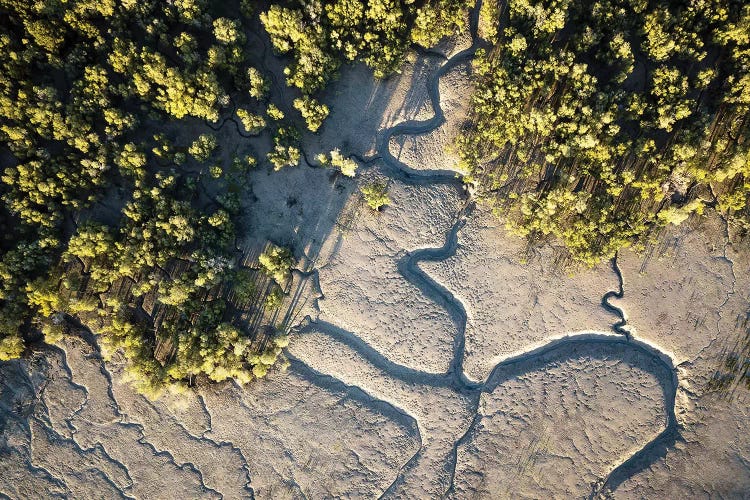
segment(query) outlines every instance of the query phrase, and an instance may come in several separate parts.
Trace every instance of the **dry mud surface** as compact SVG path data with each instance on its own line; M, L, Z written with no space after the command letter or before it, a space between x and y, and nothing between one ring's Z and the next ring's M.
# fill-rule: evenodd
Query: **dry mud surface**
M744 332L750 288L748 251L730 246L725 225L716 215L676 230L645 256L625 252L612 264L568 275L555 266L553 250L543 249L532 255L468 198L455 174L456 158L445 152L466 112L472 42L464 37L412 58L399 76L376 83L361 66L350 69L328 93L333 111L321 134L305 138L307 159L338 146L362 163L356 181L308 164L273 174L262 169L251 174L245 225L253 236L240 243L250 248L269 240L292 247L301 263L286 301L284 322L293 328L288 367L244 388L232 383L199 386L186 395L149 401L130 390L117 363L103 364L92 336L68 338L62 346L38 348L29 359L0 364L0 496L11 498L563 498L644 498L747 497L750 486L750 411L741 388L722 398L706 389L723 356ZM377 215L365 208L357 187L377 179L387 182L392 203ZM226 120L219 132L234 152L248 145Z

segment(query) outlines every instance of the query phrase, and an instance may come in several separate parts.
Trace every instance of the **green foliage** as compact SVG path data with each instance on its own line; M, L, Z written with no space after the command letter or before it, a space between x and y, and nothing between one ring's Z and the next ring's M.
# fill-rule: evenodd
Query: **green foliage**
M285 283L289 277L291 269L293 265L293 257L291 253L288 249L275 245L269 244L262 254L258 258L262 271L269 276L273 278L276 283L281 284Z
M228 101L228 97L221 87L217 76L210 67L200 66L189 72L169 65L166 56L147 47L138 48L134 42L116 37L112 43L112 50L108 57L108 62L116 73L129 82L121 90L126 96L134 95L151 102L159 109L178 119L187 116L193 116L212 121L217 120L219 107Z
M44 341L49 344L57 344L64 338L65 329L61 321L57 321L56 319L52 319L43 322L40 328L41 331L44 336Z
M205 162L217 148L217 141L215 135L211 134L201 134L189 147L188 151L198 162Z
M232 159L231 172L234 175L247 173L249 169L254 168L257 164L257 159L251 155L246 155L243 157L235 157Z
M474 2L463 0L444 0L435 2L426 2L416 10L416 15L410 35L412 41L424 47L429 47L434 45L442 38L462 30L466 21L466 10L474 6Z
M235 158L227 169L211 161L224 137L206 133L203 121L216 122L230 104L230 95L241 101L236 116L250 134L260 134L271 119L272 145L268 158L275 169L300 163L299 134L284 123L284 112L268 101L273 75L266 70L256 44L245 42L256 2L235 0L221 6L202 0L154 0L31 2L4 0L0 28L0 139L5 153L0 188L0 229L7 235L0 243L0 360L20 356L33 329L42 330L48 342L57 342L73 317L97 333L104 357L124 359L128 378L138 390L154 398L166 390L181 391L197 377L244 382L265 375L288 341L283 335L271 338L251 329L246 317L282 306L293 260L290 253L277 248L264 253L260 271L242 268L235 252L234 217L240 209L241 192L235 181L258 161L251 155ZM303 91L294 104L312 131L318 130L330 110L311 96L332 78L343 61L363 60L381 78L398 69L410 42L429 45L444 35L461 30L468 1L344 0L317 2L294 0L274 3L260 17L277 51L291 53L292 62L286 73L288 83ZM347 176L355 173L356 163L333 151L329 162ZM200 134L192 144L184 143L184 129ZM243 21L216 15L240 11ZM673 94L664 95L665 105L672 105ZM106 208L89 209L98 201ZM388 201L384 189L379 204Z
M144 168L146 164L146 156L134 143L128 143L123 146L121 151L115 156L114 161L124 175L134 180L139 180L144 178L146 173Z
M746 28L750 26L750 8L735 0L713 0L688 4L618 0L579 1L510 0L507 4L507 21L501 21L501 3L484 1L480 15L480 32L495 46L478 52L473 65L476 85L472 100L470 121L457 141L466 181L475 185L478 198L504 217L510 230L533 241L553 239L563 243L575 260L591 265L611 256L621 247L643 245L667 224L678 224L712 205L742 227L748 227L747 199L750 192L750 142L748 136L750 45Z
M214 35L219 42L226 45L237 44L242 44L245 40L245 36L241 29L241 26L239 20L232 20L225 18L218 18L213 21Z
M205 10L206 4L205 0L175 0L174 4L177 8L177 12L182 21L188 24L199 24Z
M299 88L311 93L324 87L330 76L338 67L338 61L331 53L325 50L325 30L319 23L305 22L305 13L301 10L285 8L274 4L267 12L261 14L261 19L266 30L270 36L274 47L280 54L295 50L295 64L286 70L288 83ZM310 5L313 11L309 13L313 19L320 17L322 7L319 3Z
M20 334L12 334L0 337L0 361L6 361L20 357L24 349L24 343Z
M255 4L254 0L240 0L240 11L244 17L248 18L252 17L255 11Z
M285 116L282 110L272 103L267 106L267 115L272 119L276 121L282 120Z
M278 286L276 285L271 287L271 289L266 296L264 300L265 307L271 310L274 310L280 308L283 302L284 296L283 290Z
M309 97L302 97L294 100L293 104L294 108L298 110L306 121L308 129L314 133L318 130L329 113L329 109L325 104L321 104Z
M318 160L324 165L329 165L339 169L343 175L350 177L354 177L358 166L356 162L352 159L343 157L339 149L333 149L328 156L322 154L318 155Z
M250 361L254 364L253 369L253 375L259 378L265 377L270 367L277 363L283 348L287 346L289 342L288 336L280 335L273 338L264 352L253 357Z
M2 1L3 21L0 25L0 144L5 152L0 180L0 230L6 235L0 242L0 360L20 356L33 332L41 331L48 342L57 342L73 317L98 334L103 354L125 359L127 375L138 390L155 397L165 390L181 390L198 375L217 380L232 378L244 383L252 379L253 359L262 354L268 362L266 336L251 329L246 319L259 298L254 286L257 277L238 277L233 217L241 197L218 165L186 165L187 152L200 164L209 161L221 139L204 133L192 144L183 144L183 130L204 129L201 120L216 121L232 95L249 92L259 102L268 95L270 76L250 67L245 41L246 33L238 20L211 17L216 7L203 0L95 2L88 0L36 2ZM233 2L228 6L249 15L254 2ZM254 156L238 158L243 172L257 163ZM253 116L265 114L265 103L253 102ZM278 142L292 148L293 134L283 133ZM106 209L88 210L98 200ZM208 191L219 206L206 201Z
M220 178L223 174L223 169L220 165L216 164L209 167L209 172L212 178L216 179Z
M375 211L379 211L383 206L391 203L390 199L387 195L387 184L375 182L364 186L359 189L364 197L365 201L370 208Z
M266 121L262 116L251 113L244 109L237 109L236 113L246 132L252 135L259 134L266 126Z
M273 5L261 15L261 20L276 50L281 53L292 53L294 61L285 71L289 85L296 87L309 95L323 88L334 76L343 61L362 60L373 69L376 76L382 78L398 69L410 41L428 46L434 44L443 36L465 29L464 15L473 2L466 0L438 0L431 2L421 2L390 0L338 0L324 3L295 0L287 6Z
M260 100L265 99L269 91L270 86L259 70L251 66L247 71L247 74L249 86L249 93L251 97Z
M156 175L156 184L140 190L125 210L126 219L116 238L102 226L90 225L76 237L80 241L71 248L71 257L82 259L99 289L105 290L104 316L84 317L100 335L103 351L108 357L119 351L127 359L129 379L138 390L151 397L157 397L166 389L180 389L184 381L201 375L217 382L231 378L243 383L251 381L258 346L243 328L231 322L229 303L240 310L256 299L256 278L244 267L237 270L227 254L216 253L220 248L229 248L234 239L231 217L222 208L207 216L201 215L179 197L182 193L187 199L192 195L174 175ZM127 314L123 303L111 290L120 290L123 282L132 282L130 301L137 300L161 305L155 319L157 339L156 346L145 343L148 332ZM30 294L42 313L53 314L60 310L80 315L87 305L78 298L72 309L62 298L71 294L60 292L48 282L40 282ZM275 247L269 247L260 264L273 279L283 280L291 265L291 255Z
M274 147L267 155L268 159L274 167L274 170L280 170L281 168L299 165L298 164L301 156L301 152L297 146L298 134L297 130L286 128L280 128L274 137Z
M294 265L294 260L291 251L285 248L269 243L258 259L261 272L272 279L266 291L264 303L266 309L272 311L279 309L283 304L285 294L283 289L287 284L291 277L291 270ZM279 353L284 346L278 347L279 341L271 356L268 351L259 357L260 361L267 367L274 363ZM264 370L264 368L258 368L258 370Z
M243 304L253 299L257 291L253 275L246 269L240 269L235 271L232 277L232 292L235 296L238 303Z

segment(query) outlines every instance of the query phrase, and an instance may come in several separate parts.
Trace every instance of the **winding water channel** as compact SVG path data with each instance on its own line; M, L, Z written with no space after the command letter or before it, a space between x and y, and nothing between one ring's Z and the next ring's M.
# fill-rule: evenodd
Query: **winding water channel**
M458 244L458 236L475 205L468 199L463 209L458 213L442 247L419 249L406 253L397 263L399 273L418 288L429 298L448 311L457 328L449 370L443 374L433 374L402 366L392 362L356 335L329 323L317 321L299 330L301 335L313 329L331 337L356 352L390 377L412 384L448 388L461 394L472 401L475 418L463 436L453 444L452 463L447 464L451 472L451 485L446 494L452 493L458 448L468 437L481 417L477 411L481 394L493 391L488 385L499 370L533 360L573 345L578 346L606 344L639 351L664 369L671 377L660 377L667 416L667 426L658 436L613 469L592 488L590 498L596 497L605 491L613 490L626 479L649 465L679 438L678 423L675 414L675 402L678 385L677 372L673 360L661 350L631 334L626 327L625 311L610 303L610 298L622 298L624 294L623 279L615 258L611 263L619 282L618 290L607 291L602 298L602 306L619 318L612 326L613 333L580 333L553 340L542 346L506 359L497 364L485 382L469 380L463 370L467 316L464 305L448 290L427 275L418 265L424 261L442 261L454 255ZM411 168L395 158L389 150L389 142L393 136L426 134L440 127L446 121L441 105L439 88L440 78L462 63L471 60L480 42L477 33L479 3L470 16L472 46L448 58L428 79L427 88L435 116L423 121L406 121L382 130L377 139L377 152L370 160L381 159L390 177L408 185L448 184L463 189L462 183L454 171ZM391 497L408 471L415 466L425 449L421 448L402 468L393 484L384 492L383 497ZM295 369L310 373L311 369L295 359ZM408 416L408 412L389 401L399 413ZM357 386L356 391L367 392ZM324 376L316 372L317 377Z

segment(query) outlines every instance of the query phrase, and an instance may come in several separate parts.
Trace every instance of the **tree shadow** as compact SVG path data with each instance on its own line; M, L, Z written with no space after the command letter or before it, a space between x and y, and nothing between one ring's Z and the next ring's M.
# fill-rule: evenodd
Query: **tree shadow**
M359 179L351 179L312 160L317 154L339 149L343 155L358 159L360 171L368 168L363 158L377 154L377 137L382 130L432 108L432 99L428 87L429 76L439 67L440 57L425 53L404 64L403 71L383 80L374 79L372 71L361 63L341 68L341 77L320 94L319 100L329 105L331 113L319 133L302 132L300 144L303 156L298 165L274 171L264 157L271 148L273 129L252 137L242 132L234 117L237 108L251 105L249 96L235 95L217 123L212 124L189 118L164 122L150 120L135 132L134 140L145 139L157 131L179 152L186 154L189 145L199 134L214 134L219 146L210 161L226 172L217 180L207 175L208 164L179 164L163 158L150 165L154 171L174 170L196 180L198 188L189 201L206 214L222 208L221 191L231 191L238 195L240 207L237 219L234 266L249 276L250 296L238 297L229 281L210 286L189 299L200 303L199 311L186 318L180 307L162 302L159 289L163 283L177 282L189 272L190 255L174 258L139 275L120 278L105 291L95 289L87 263L79 260L61 265L69 283L59 288L68 302L97 302L100 311L78 313L82 321L98 329L102 324L101 309L115 311L144 331L144 338L158 361L165 362L177 355L178 330L197 325L201 311L221 303L220 319L241 329L257 352L263 352L271 338L288 332L310 312L319 291L314 270L336 255L345 235L366 208L358 189ZM290 105L299 92L284 85L284 60L273 55L267 36L253 36L247 42L257 50L252 63L263 67L272 78L269 100L279 105L298 129L304 129L304 122ZM93 220L116 228L130 195L114 181L102 201L78 214L76 223ZM258 267L258 257L271 243L291 250L296 261L295 270L284 283L276 283ZM258 167L226 176L237 157L252 156L258 160ZM137 285L144 280L159 283L143 292ZM274 300L279 291L283 292L281 300Z
M737 314L734 327L737 333L725 346L716 360L716 369L707 384L706 390L726 399L733 399L739 396L742 391L744 396L750 389L750 309L743 314Z

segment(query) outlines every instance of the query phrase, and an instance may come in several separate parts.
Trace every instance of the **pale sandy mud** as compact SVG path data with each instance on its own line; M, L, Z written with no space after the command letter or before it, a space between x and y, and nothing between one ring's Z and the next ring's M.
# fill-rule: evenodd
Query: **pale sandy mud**
M732 261L725 257L724 223L714 214L710 213L703 219L668 231L660 244L645 255L638 255L628 251L619 256L618 262L624 278L625 294L624 299L612 301L627 312L629 326L638 336L656 344L671 354L678 363L693 359L721 336L725 337L734 332L720 331L720 319L731 311L736 279ZM746 302L737 306L748 308Z
M361 65L346 69L323 97L333 112L319 134L305 134L303 165L275 173L260 167L248 175L241 227L253 236L237 240L251 258L268 240L291 247L299 261L277 321L293 331L288 353L292 365L244 388L232 383L197 386L186 394L149 401L131 391L117 363L103 364L89 338L67 340L62 348L41 347L29 359L0 365L0 494L13 498L534 498L593 497L611 493L617 498L745 497L750 484L747 400L739 388L728 399L707 391L712 375L743 333L750 288L747 248L722 244L727 229L717 217L676 231L647 259L625 251L618 258L625 296L608 300L626 315L629 336L611 330L620 319L616 309L603 307L603 297L621 286L610 264L572 274L562 270L551 248L529 253L522 241L508 235L482 207L473 207L456 176L456 156L447 150L466 114L471 38L463 37L411 55L398 76L378 81ZM269 147L268 137L247 138L230 118L215 127L195 122L193 133L217 130L222 158L251 153L261 157ZM316 166L315 155L337 147L360 163L357 180ZM378 214L366 208L357 188L376 179L387 183L392 202ZM273 92L289 109L291 97L283 88L280 63L265 52L264 61L278 73Z
M65 359L62 352L58 353L58 362L50 365L48 377L61 382L54 390L49 392L45 389L42 395L43 400L63 399L75 401L70 392L78 396L85 396L83 400L48 416L53 429L62 429L64 425L71 429L71 439L83 449L101 447L112 462L125 469L132 484L123 489L126 495L141 498L159 498L198 495L217 498L221 495L204 483L201 471L189 461L177 458L167 449L156 446L148 440L145 429L140 422L123 413L115 397L108 373L104 369L96 352L79 340L70 340L65 348Z
M299 268L310 269L315 267L323 244L336 229L336 225L342 211L355 189L355 185L338 176L331 170L302 165L279 173L260 171L251 173L251 194L243 199L242 221L244 233L252 236L244 237L238 243L244 250L257 252L267 240L292 249L299 260ZM279 182L279 177L283 177L283 182Z
M390 486L394 472L419 449L418 434L412 421L389 406L364 397L361 391L352 391L303 367L301 373L275 373L248 392L231 384L209 386L186 397L178 407L173 397L150 402L120 382L111 382L94 351L78 340L67 345L67 360L63 351L46 352L43 372L30 372L22 365L15 372L6 366L3 372L10 384L3 386L3 403L26 412L17 419L6 421L0 466L5 478L16 477L14 484L3 482L0 491L14 498L44 498L55 493L71 498L247 498L255 495L268 498L289 498L335 496L369 496ZM191 409L192 431L181 421L187 406L197 406ZM70 376L71 372L87 384L81 387Z
M440 102L445 121L441 126L430 131L419 134L404 134L393 136L390 140L388 145L390 153L400 162L415 170L452 170L460 172L458 155L453 144L467 116L472 89L470 78L471 72L471 63L467 60L457 65L440 78L439 83Z
M683 395L677 414L681 421L680 437L673 445L659 450L658 458L619 484L614 492L616 498L746 498L750 489L750 439L748 435L748 423L750 419L748 408L750 401L746 395L737 395L731 400L712 394L705 394L699 397ZM698 390L703 391L703 383L708 381L702 380ZM698 381L693 380L695 385L699 385Z
M62 496L77 498L115 498L119 497L166 498L176 496L218 498L218 493L204 486L199 472L190 465L176 463L168 453L157 449L147 442L140 427L123 421L109 394L109 384L97 359L84 357L87 349L73 345L67 361L63 350L46 351L42 362L15 372L9 383L15 386L27 384L29 392L7 415L11 417L25 416L24 432L15 435L16 439L5 441L0 459L3 468L14 470L13 459L26 454L28 476L12 483L3 481L1 491L15 498L44 498L58 490ZM49 491L41 482L46 480L55 484ZM53 414L47 410L48 403L56 402ZM5 428L4 436L12 435L12 428ZM77 380L86 380L86 386L78 385ZM75 381L70 377L71 372L75 372Z
M445 62L444 58L428 53L418 55L412 54L397 74L381 80L374 79L370 70L363 64L342 68L340 78L323 92L320 100L328 104L331 110L328 118L317 134L305 134L305 148L309 158L320 152L326 153L335 148L365 156L376 154L378 132L402 121L426 121L435 115L427 86L430 76Z
M418 427L421 447L415 452L409 462L404 462L401 472L387 492L393 496L421 497L433 497L442 494L449 488L451 477L452 448L470 424L475 406L475 394L454 385L447 379L397 366L355 337L346 332L322 331L313 324L302 331L290 346L290 353L315 371L328 374L348 385L355 385L370 397L386 402L413 419Z
M419 263L420 268L448 290L463 306L466 312L466 350L463 366L468 378L480 381L485 380L495 365L503 359L546 343L554 338L580 331L591 330L608 331L615 318L601 306L602 293L616 287L616 276L608 267L603 266L570 274L554 264L552 249L545 248L538 254L527 256L525 241L507 234L501 224L489 213L480 207L472 212L458 236L458 244L455 254L441 261Z
M476 421L459 447L456 484L452 496L459 498L549 498L554 497L581 498L591 493L593 484L658 435L667 426L667 410L664 406L663 380L670 375L660 361L628 343L597 342L585 341L566 343L538 356L499 367L493 373L483 391Z
M332 237L319 260L319 282L323 297L318 302L320 313L318 319L352 332L394 363L414 369L435 373L447 372L451 361L454 342L458 328L447 311L401 274L399 264L409 252L426 247L440 247L454 222L461 202L459 190L449 185L410 186L393 180L389 187L389 196L395 201L379 213L372 213L368 207L360 207L351 224Z
M750 309L750 275L748 271L749 254L743 242L729 245L727 238L731 230L721 218L709 211L704 219L687 223L670 231L658 246L641 255L625 252L618 258L624 281L624 297L612 301L623 308L628 318L628 327L641 339L659 347L674 358L679 379L675 408L680 433L669 446L661 446L654 450L656 456L634 461L635 473L617 482L615 496L625 498L662 497L680 498L699 497L745 498L750 490L750 438L747 431L750 420L747 389L733 385L728 391L715 392L710 383L716 373L723 370L724 357L742 344L747 334L747 316Z
M352 390L340 383L295 363L286 374L277 373L245 390L232 385L207 388L201 392L213 426L205 435L215 441L230 442L242 451L251 472L252 486L256 496L262 498L372 497L384 490L392 480L392 475L418 448L417 433L412 421L389 406L367 398L358 390Z

